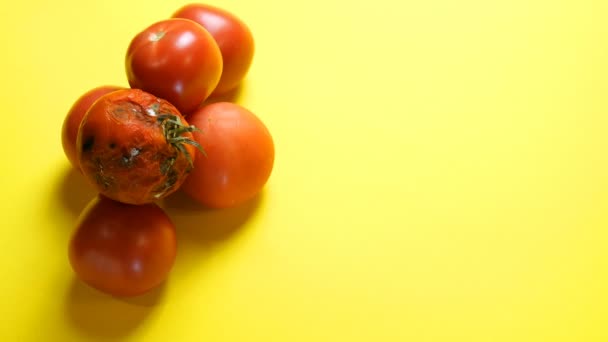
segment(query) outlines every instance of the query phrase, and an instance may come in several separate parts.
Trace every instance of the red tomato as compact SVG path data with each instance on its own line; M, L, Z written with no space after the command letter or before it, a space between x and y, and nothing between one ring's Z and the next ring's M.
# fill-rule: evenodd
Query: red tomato
M76 143L79 126L86 112L95 101L100 97L106 94L124 88L115 86L101 86L91 90L80 96L70 109L64 120L62 128L62 143L65 154L70 162L76 169L81 170L77 160L77 152Z
M202 130L194 133L194 139L201 144L206 155L199 154L196 158L194 168L181 188L187 194L199 202L209 207L220 208L235 206L253 198L262 188L267 181L272 171L274 160L274 145L271 135L261 120L248 110L236 104L225 102L218 102L204 107L191 114L188 120Z
M254 54L254 42L252 34L250 30L245 23L233 14L225 10L205 4L190 4L181 8L173 14L173 18L183 18L192 20L203 26L213 37L220 48L223 61L223 70L220 81L213 94L223 94L237 87L249 70Z
M84 175L102 194L110 198L124 203L137 204L148 203L164 197L178 189L191 169L194 156L194 147L199 145L193 139L191 132L195 129L187 123L176 108L168 102L138 89L124 89L104 95L93 104L83 119L77 138L77 157Z
M69 259L72 267L78 277L88 285L115 296L133 296L142 294L160 285L167 277L174 263L176 255L176 240L175 227L163 210L154 204L149 204L136 206L121 203L99 196L90 202L79 218L76 230L69 243Z
M181 113L189 113L194 110L210 95L217 85L220 79L222 71L222 59L220 50L213 38L204 28L192 21L184 19L169 19L155 23L134 37L128 49L126 57L126 70L129 83L131 87L141 89L154 95L167 100L177 107Z

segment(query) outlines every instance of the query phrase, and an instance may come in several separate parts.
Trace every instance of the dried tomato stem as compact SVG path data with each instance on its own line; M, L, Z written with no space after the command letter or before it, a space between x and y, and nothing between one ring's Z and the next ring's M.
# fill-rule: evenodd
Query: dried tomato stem
M185 133L191 133L196 131L200 131L198 128L192 125L188 126L184 125L180 118L178 116L171 114L162 114L158 116L158 120L163 130L163 133L167 142L173 146L177 151L184 154L191 167L193 167L193 163L191 155L185 147L184 144L192 145L205 155L205 152L199 143L189 138L181 135Z

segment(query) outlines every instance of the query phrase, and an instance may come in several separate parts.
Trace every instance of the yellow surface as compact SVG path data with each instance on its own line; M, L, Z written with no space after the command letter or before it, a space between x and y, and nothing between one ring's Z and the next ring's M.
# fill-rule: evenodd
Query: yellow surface
M67 260L67 242L79 212L94 193L68 166L60 144L60 128L65 113L80 93L102 84L126 85L122 59L131 38L144 27L168 16L185 1L4 1L0 6L0 95L3 123L2 202L0 341L460 341L608 341L608 2L600 0L531 0L328 1L232 0L212 2L239 14L250 26L257 42L256 58L238 101L263 118L277 143L275 170L262 196L253 204L226 211L204 211L177 197L164 204L178 227L179 253L173 273L163 288L139 299L120 300L101 294L76 281Z

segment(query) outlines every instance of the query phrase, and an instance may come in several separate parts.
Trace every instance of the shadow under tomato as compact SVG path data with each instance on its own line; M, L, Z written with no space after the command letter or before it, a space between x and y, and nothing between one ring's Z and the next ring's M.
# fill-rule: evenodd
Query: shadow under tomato
M243 93L243 89L245 88L245 80L234 89L233 89L225 93L217 95L212 95L203 102L199 107L199 109L203 107L214 103L223 102L227 102L238 103L240 98Z
M241 229L256 210L262 199L263 193L259 194L251 200L238 206L224 209L213 209L207 208L199 204L182 192L179 191L164 199L161 205L167 212L170 217L175 224L178 236L178 241L193 242L203 244L203 245L217 243L228 239L236 234Z
M162 298L165 290L165 284L141 296L129 298L117 298L103 293L85 284L76 278L74 278L66 296L65 313L68 319L78 329L94 338L109 338L113 339L125 337L134 331L152 311Z
M93 186L89 184L83 175L71 166L66 169L58 190L60 199L65 208L75 215L78 216L88 203L95 197L97 193Z

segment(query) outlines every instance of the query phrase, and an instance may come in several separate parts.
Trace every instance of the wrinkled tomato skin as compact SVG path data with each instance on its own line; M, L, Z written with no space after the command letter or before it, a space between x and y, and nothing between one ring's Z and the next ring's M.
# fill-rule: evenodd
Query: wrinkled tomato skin
M190 122L200 128L200 132L194 132L194 139L204 148L205 156L198 152L193 170L181 187L182 191L203 205L212 208L225 208L237 206L255 197L261 190L269 178L273 167L275 154L272 136L262 121L255 115L245 108L236 104L227 102L219 102L200 108L189 117Z
M187 154L179 150L167 140L164 130L160 122L162 116L170 115L182 122L184 126L188 125L177 109L168 102L138 89L124 89L104 95L93 104L82 121L77 138L77 155L82 172L90 183L102 194L114 200L131 204L149 203L167 196L178 189L191 169L190 161L195 159L194 147L187 144L182 145ZM192 133L186 132L180 135L185 139L192 139Z
M197 23L186 19L168 19L153 24L135 36L131 42L127 51L125 64L128 81L131 87L143 90L168 101L178 108L180 112L186 114L195 110L215 89L220 79L222 72L222 57L219 48L211 35Z
M250 29L242 20L232 13L226 10L205 4L192 3L184 6L176 11L173 15L174 18L183 18L192 20L200 24L212 35L218 45L221 52L223 63L223 69L220 81L212 95L222 95L237 87L245 77L252 63L255 47L253 36Z
M155 204L137 205L128 205L111 200L102 196L99 196L90 202L80 216L76 229L69 242L68 254L70 263L78 278L87 284L99 290L114 296L134 296L142 294L158 286L167 278L174 263L177 245L174 225L162 209Z
M97 99L106 94L117 90L124 89L123 87L107 85L92 89L80 96L73 104L65 118L62 127L62 144L64 152L69 161L74 168L81 170L77 160L77 152L76 143L78 131L82 120L87 111Z

